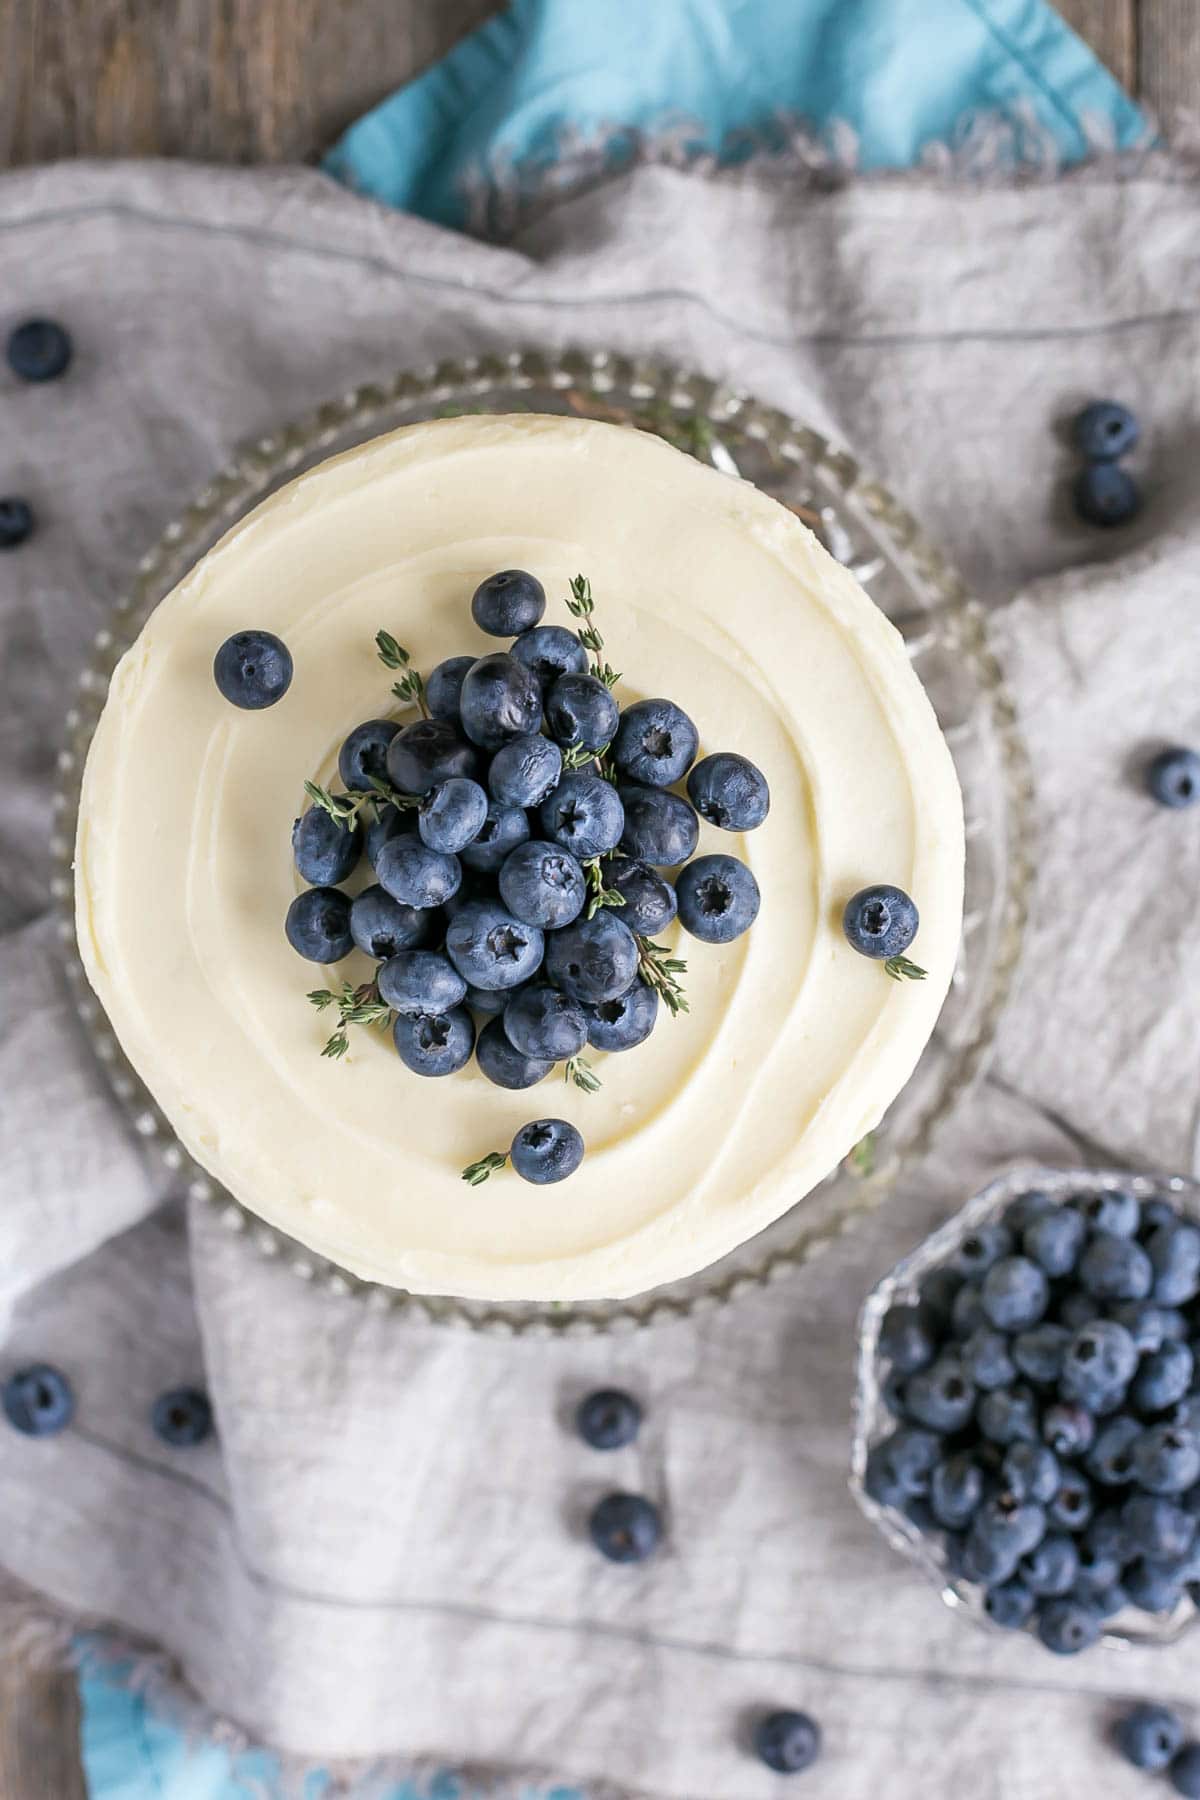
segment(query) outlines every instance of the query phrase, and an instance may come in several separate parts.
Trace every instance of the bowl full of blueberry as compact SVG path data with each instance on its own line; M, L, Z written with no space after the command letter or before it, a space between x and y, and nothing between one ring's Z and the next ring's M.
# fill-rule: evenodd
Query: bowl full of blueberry
M1023 1630L1056 1654L1075 1654L1094 1645L1171 1643L1194 1622L1200 1579L1200 1186L1182 1177L1023 1169L999 1178L902 1261L871 1293L861 1313L851 1488L860 1506L893 1546L930 1575L947 1603L991 1630Z

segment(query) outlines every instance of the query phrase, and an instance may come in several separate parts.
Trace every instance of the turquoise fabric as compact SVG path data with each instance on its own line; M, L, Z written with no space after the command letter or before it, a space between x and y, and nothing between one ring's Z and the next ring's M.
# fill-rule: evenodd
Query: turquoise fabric
M731 163L786 141L785 120L800 121L823 142L831 160L877 169L911 167L931 145L959 142L972 119L1000 115L1012 122L1014 148L1067 164L1083 160L1094 145L1130 149L1150 136L1145 116L1050 7L1039 0L652 0L514 0L510 8L466 39L445 60L352 126L325 160L328 171L364 194L457 228L469 223L468 194L500 169L535 179L558 161L567 140L601 142L613 167L631 156L637 133L670 134L677 147L708 151ZM90 1668L81 1680L84 1760L90 1800L260 1800L273 1789L278 1766L265 1754L234 1756L214 1745L191 1744L121 1681L121 1670ZM389 1800L467 1800L466 1790L450 1775L396 1787ZM582 1800L571 1789L529 1789L529 1800ZM329 1778L316 1773L307 1784L303 1800L322 1800Z
M654 5L630 5L627 0L513 0L508 9L466 38L440 63L352 125L325 160L327 171L364 194L455 228L481 221L480 190L494 177L534 179L561 159L566 142L604 142L613 167L630 156L635 133L669 134L676 147L707 151L730 163L785 140L785 120L802 122L819 137L831 160L870 169L911 167L930 145L959 141L973 118L998 115L1012 122L1014 154L1069 164L1083 160L1097 141L1120 150L1147 140L1147 118L1044 0L654 0Z

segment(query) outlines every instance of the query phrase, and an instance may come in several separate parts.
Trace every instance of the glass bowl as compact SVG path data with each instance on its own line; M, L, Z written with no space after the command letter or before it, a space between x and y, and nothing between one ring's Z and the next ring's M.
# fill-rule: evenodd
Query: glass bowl
M881 1504L865 1491L867 1453L895 1424L883 1400L884 1361L879 1352L880 1329L892 1304L914 1300L922 1280L935 1268L945 1263L974 1231L998 1218L1017 1195L1036 1189L1061 1202L1077 1192L1126 1191L1142 1199L1168 1195L1190 1219L1200 1224L1200 1184L1181 1176L1133 1175L1126 1171L1056 1170L1035 1166L1017 1166L992 1183L922 1243L877 1284L864 1303L859 1324L850 1488L860 1508L894 1549L914 1564L936 1585L945 1604L984 1629L1011 1637L1012 1631L993 1622L983 1609L981 1588L950 1572L941 1539L925 1535L899 1509ZM1111 1649L1172 1644L1197 1621L1197 1607L1186 1598L1169 1614L1149 1614L1132 1607L1111 1617L1099 1641Z
M61 933L80 1013L117 1098L140 1133L159 1147L194 1199L214 1204L231 1230L247 1232L264 1254L281 1258L300 1276L381 1308L413 1309L434 1320L497 1332L588 1333L678 1319L789 1273L882 1200L903 1168L919 1158L973 1080L990 1046L1019 952L1030 870L1026 839L1031 795L1027 760L981 608L895 497L813 429L758 401L696 374L601 351L548 355L528 350L451 362L363 387L242 448L142 560L134 583L99 634L66 722L53 844ZM591 416L654 432L729 475L748 478L791 508L855 574L902 632L951 746L964 795L967 839L965 922L960 960L937 1029L914 1075L879 1128L831 1175L761 1234L700 1274L622 1302L496 1304L405 1293L360 1281L255 1218L189 1157L119 1046L85 980L74 940L72 857L83 764L116 662L154 607L231 525L277 487L312 465L375 435L433 416L521 411Z

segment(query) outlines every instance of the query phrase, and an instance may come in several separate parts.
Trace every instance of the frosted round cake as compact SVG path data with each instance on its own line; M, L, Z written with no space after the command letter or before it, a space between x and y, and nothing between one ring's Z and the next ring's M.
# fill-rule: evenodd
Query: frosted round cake
M623 1298L700 1270L763 1228L815 1186L875 1124L911 1074L936 1021L957 958L964 858L961 801L951 758L899 635L847 572L782 505L641 432L571 418L516 416L444 420L400 430L319 466L260 504L160 604L117 669L86 765L76 852L77 932L87 972L126 1053L192 1155L256 1214L360 1276L410 1290L500 1300ZM747 756L770 780L770 815L745 836L701 824L699 852L733 852L756 876L762 907L753 928L729 944L692 943L676 921L664 937L686 961L687 1014L665 1018L636 1050L590 1057L601 1085L592 1094L553 1077L527 1092L493 1086L474 1061L444 1080L421 1080L401 1063L386 1032L357 1029L340 1061L320 1055L330 1028L305 997L320 980L368 980L372 965L358 951L328 972L300 959L284 936L283 919L300 888L290 841L307 779L336 790L338 748L357 723L395 709L374 645L383 627L423 666L500 647L473 625L469 602L480 581L506 567L535 572L550 597L544 623L575 626L562 601L580 570L590 581L622 704L666 694L696 721L701 749ZM872 883L896 883L918 905L920 981L894 980L847 941L841 917L849 897ZM569 1181L537 1187L506 1173L474 1187L462 1169L543 1114L575 1123L588 1153ZM214 651L247 626L278 634L295 661L285 698L265 711L237 711L213 684Z

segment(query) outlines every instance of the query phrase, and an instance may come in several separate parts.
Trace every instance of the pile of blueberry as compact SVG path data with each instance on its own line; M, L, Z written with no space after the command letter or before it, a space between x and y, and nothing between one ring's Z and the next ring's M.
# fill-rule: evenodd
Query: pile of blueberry
M1135 1707L1117 1723L1114 1736L1117 1749L1133 1766L1151 1773L1165 1773L1176 1793L1188 1800L1200 1800L1200 1743L1187 1740L1183 1723L1175 1712L1161 1705L1144 1703Z
M1121 464L1121 460L1135 449L1141 434L1136 415L1116 401L1104 400L1092 402L1081 411L1072 424L1074 441L1084 460L1074 485L1074 501L1077 513L1088 523L1102 527L1115 527L1130 521L1141 509L1141 496L1135 480Z
M541 1082L558 1064L586 1092L600 1085L583 1052L621 1052L647 1040L664 1005L672 1014L688 1009L680 978L687 965L654 939L676 919L701 942L725 945L750 928L760 908L759 886L747 864L728 854L696 855L701 819L728 832L752 831L769 813L768 782L750 760L730 751L698 758L698 728L673 700L646 699L621 709L611 689L620 678L604 659L589 582L577 577L567 604L579 628L543 624L546 593L533 574L509 569L484 580L470 602L474 621L487 635L512 641L504 651L448 658L423 679L395 639L381 631L376 644L384 665L400 673L392 695L421 709L419 719L372 718L354 728L339 751L340 793L305 784L313 805L294 824L293 860L307 887L289 907L285 932L299 954L319 964L337 963L356 947L379 965L372 982L309 995L315 1006L334 1009L338 1024L325 1053L345 1054L348 1025L386 1024L405 1066L423 1076L445 1076L474 1060L492 1082L517 1091ZM235 705L256 709L283 698L294 672L286 646L266 632L246 631L223 643L213 665L218 689ZM463 1173L474 1183L508 1162L531 1182L557 1181L575 1171L584 1153L579 1131L563 1120L543 1119L522 1126L508 1151L494 1151ZM365 854L375 880L354 898L342 888Z
M941 1537L950 1573L983 1589L986 1611L999 1626L1035 1628L1045 1647L1064 1655L1094 1644L1109 1617L1127 1607L1165 1614L1200 1591L1200 1375L1200 1231L1163 1196L1141 1202L1129 1192L1101 1187L1057 1204L1042 1192L1027 1192L965 1238L952 1258L926 1276L915 1299L892 1306L880 1327L879 1353L888 1366L883 1397L897 1424L868 1454L864 1488L877 1503L903 1512L921 1531Z

